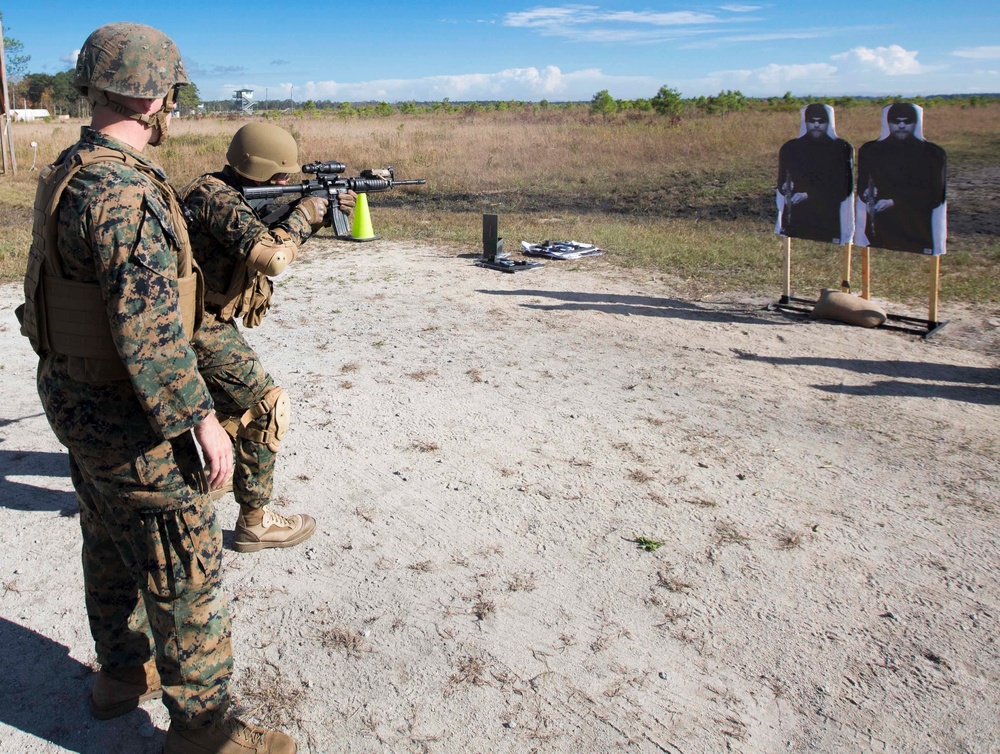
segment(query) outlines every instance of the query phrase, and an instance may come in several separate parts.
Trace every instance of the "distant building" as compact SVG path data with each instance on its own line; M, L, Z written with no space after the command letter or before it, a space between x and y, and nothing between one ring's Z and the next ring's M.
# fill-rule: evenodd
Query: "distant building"
M51 115L47 109L29 109L24 108L20 109L11 109L12 118L15 122L22 121L26 122L51 117Z

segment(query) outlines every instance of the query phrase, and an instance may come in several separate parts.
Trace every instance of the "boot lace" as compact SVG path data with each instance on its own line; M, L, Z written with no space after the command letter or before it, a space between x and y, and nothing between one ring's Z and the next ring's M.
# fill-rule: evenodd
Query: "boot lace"
M263 523L266 529L275 525L290 528L294 528L295 526L294 522L288 517L284 516L268 507L265 511Z
M227 728L233 740L240 742L241 740L252 746L257 747L262 746L265 742L265 731L250 724L238 718L230 718L227 722Z

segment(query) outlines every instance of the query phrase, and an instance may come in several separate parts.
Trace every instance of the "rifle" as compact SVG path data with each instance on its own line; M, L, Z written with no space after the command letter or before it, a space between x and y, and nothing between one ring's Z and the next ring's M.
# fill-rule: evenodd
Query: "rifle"
M349 191L359 193L372 193L386 191L400 185L419 185L427 183L425 179L396 180L392 166L381 169L366 169L357 177L345 178L340 175L346 171L346 164L336 161L311 162L302 168L302 173L313 174L317 177L294 185L247 186L241 188L242 194L249 204L269 227L283 219L291 212L293 205L288 203L279 203L273 200L283 196L316 196L328 199L330 203L325 225L334 227L337 236L348 236L352 233L347 217L337 206L337 195Z
M792 198L794 194L794 184L790 170L786 170L785 180L783 184L781 193L784 198L782 223L782 228L786 233L790 230L790 226L792 217Z
M869 174L866 189L863 195L866 206L866 218L870 235L868 239L870 244L874 241L876 216L877 188L871 175Z

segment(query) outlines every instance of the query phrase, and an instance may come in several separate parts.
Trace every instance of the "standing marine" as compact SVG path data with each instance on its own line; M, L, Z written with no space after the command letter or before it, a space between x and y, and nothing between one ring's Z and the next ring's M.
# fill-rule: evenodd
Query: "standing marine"
M289 736L242 721L230 700L232 665L230 616L220 582L222 538L209 491L222 485L233 467L232 444L214 413L212 397L200 375L190 338L202 315L199 283L180 202L159 165L143 152L165 140L178 89L189 82L174 41L157 29L134 23L112 23L92 31L79 52L73 84L91 103L93 116L78 141L41 172L35 202L33 235L26 275L22 330L39 356L37 387L49 424L68 452L71 477L79 503L86 610L100 668L90 699L91 713L100 720L122 715L146 700L161 696L171 718L163 754L292 754L297 748Z
M237 319L247 328L258 326L270 306L273 289L271 278L282 273L298 256L301 245L323 226L330 202L322 197L302 197L285 217L268 226L241 194L241 187L287 184L291 174L300 171L298 148L293 135L270 123L250 123L237 130L227 151L227 164L221 171L200 176L181 191L188 215L193 253L205 276L205 317L192 342L200 370L235 449L235 472L229 483L240 508L234 535L234 548L240 553L298 545L313 534L317 522L307 514L282 515L271 507L276 457L291 418L288 393L275 382L239 329ZM338 208L352 215L357 195L352 191L338 195Z

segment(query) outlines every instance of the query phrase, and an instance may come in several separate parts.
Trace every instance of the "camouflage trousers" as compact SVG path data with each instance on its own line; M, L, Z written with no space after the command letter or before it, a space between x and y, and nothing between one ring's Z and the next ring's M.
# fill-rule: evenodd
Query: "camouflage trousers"
M213 399L220 420L225 416L240 418L248 410L258 405L275 383L262 365L257 355L233 322L222 322L206 311L204 320L192 343L198 357L199 369ZM268 504L273 493L276 454L265 445L244 437L234 437L234 463L233 492L236 500L242 507L261 508Z
M100 664L109 668L141 665L155 655L165 703L173 723L183 727L200 727L228 705L232 662L230 616L221 586L222 536L209 496L198 489L201 464L193 437L188 433L173 441L162 441L138 453L107 447L70 449L71 476L80 503L83 540L83 570L88 618Z

